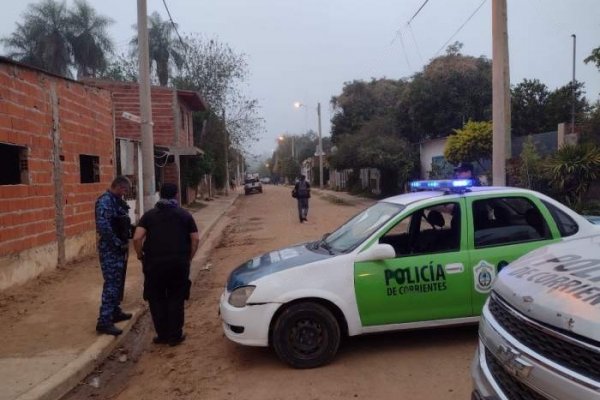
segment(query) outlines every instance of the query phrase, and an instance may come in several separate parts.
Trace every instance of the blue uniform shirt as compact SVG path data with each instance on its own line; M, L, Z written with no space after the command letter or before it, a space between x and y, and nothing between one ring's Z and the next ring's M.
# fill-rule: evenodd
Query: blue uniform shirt
M120 247L126 244L126 241L121 240L116 234L113 227L113 219L118 216L128 215L127 210L122 204L122 201L108 190L100 196L96 202L95 208L96 224L96 229L99 239L99 246L109 246Z

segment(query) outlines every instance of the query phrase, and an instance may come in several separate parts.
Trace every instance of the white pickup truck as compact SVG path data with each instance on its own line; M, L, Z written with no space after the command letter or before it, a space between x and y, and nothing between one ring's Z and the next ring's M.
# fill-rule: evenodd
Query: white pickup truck
M514 262L500 272L482 312L479 330L479 346L471 368L474 385L472 399L555 399L600 399L600 234L550 245L536 250Z
M248 195L254 192L259 193L263 193L262 184L259 178L259 174L255 173L253 174L247 174L244 181L244 189L245 195Z

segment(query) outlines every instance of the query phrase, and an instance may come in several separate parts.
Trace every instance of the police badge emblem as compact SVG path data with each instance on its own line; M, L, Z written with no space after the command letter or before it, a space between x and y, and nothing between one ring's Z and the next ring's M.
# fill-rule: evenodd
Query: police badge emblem
M474 277L474 282L475 290L480 293L489 293L496 276L495 266L489 263L482 259L473 269Z

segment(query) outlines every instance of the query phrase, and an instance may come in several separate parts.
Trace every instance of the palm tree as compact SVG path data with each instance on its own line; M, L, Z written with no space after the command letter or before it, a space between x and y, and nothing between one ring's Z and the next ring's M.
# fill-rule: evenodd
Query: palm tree
M112 19L97 14L94 8L89 5L85 0L75 0L74 9L69 11L68 21L69 25L68 37L72 50L73 60L76 67L78 77L92 76L96 76L98 72L104 70L107 66L107 55L113 52L113 44L105 29L114 22Z
M592 182L600 179L600 148L591 144L581 144L579 145L564 145L551 157L548 164L551 181L565 197L566 204L577 209L582 206L583 197L588 190Z
M175 29L177 25L173 25L170 21L162 20L161 15L154 11L148 18L149 28L148 27L150 69L154 61L156 64L156 71L160 85L165 86L168 84L171 61L178 68L182 67L184 60L184 44L179 41L175 34ZM131 42L134 47L134 54L137 54L137 49L138 39L136 35Z
M10 37L1 39L1 42L13 51L8 56L21 62L39 67L43 67L43 62L40 54L39 47L36 38L37 34L37 27L30 24L24 25L17 23L17 28Z
M57 74L69 76L70 52L71 50L67 32L67 14L65 2L60 2L53 0L44 0L39 3L29 5L24 17L24 24L17 24L17 29L7 38L1 40L13 52L8 55L22 62L31 64Z

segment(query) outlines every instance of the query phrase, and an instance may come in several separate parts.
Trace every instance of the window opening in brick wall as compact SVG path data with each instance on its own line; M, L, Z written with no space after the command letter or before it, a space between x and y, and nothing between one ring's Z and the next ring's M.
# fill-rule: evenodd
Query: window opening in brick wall
M21 146L0 143L0 185L5 185L28 184L28 172L27 149Z
M79 157L80 165L80 171L81 183L93 183L100 182L100 165L98 156L86 155L81 154Z

